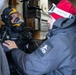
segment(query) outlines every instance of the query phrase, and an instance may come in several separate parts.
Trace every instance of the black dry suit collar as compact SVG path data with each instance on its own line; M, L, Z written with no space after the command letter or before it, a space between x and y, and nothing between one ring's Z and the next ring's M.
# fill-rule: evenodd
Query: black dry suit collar
M71 18L61 18L56 21L55 22L52 29L51 28L50 32L52 35L59 33L68 32L76 32L76 17L75 16Z

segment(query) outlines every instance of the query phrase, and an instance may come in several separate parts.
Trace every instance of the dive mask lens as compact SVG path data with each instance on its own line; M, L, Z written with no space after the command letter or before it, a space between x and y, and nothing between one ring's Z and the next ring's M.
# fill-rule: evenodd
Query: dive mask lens
M18 17L14 20L15 25L16 24L18 24L23 22L23 20Z

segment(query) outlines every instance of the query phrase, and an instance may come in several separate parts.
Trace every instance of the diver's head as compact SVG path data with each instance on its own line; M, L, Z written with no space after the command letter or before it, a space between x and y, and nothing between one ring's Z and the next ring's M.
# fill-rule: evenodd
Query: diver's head
M1 15L2 19L2 21L6 23L7 21L13 26L20 26L22 22L23 23L24 22L21 16L15 8L11 7L8 7L4 9L2 13L2 17Z

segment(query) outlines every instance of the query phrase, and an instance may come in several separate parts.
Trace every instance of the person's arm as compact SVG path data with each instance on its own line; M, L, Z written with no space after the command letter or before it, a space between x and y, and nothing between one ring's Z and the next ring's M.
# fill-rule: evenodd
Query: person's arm
M26 54L22 51L17 48L18 47L15 48L11 47L13 48L12 51L12 56L15 62L18 66L19 70L23 73L23 75L27 74L28 75L40 75L48 73L50 70L52 71L56 69L61 63L65 58L67 55L66 54L66 50L63 54L63 51L64 50L66 49L66 47L62 47L65 45L61 46L60 44L61 44L59 40L55 41L55 39L53 44L53 42L51 43L50 44L51 40L49 39L47 40L39 47L38 48L37 50L32 53L27 55L28 54ZM11 41L9 47L11 45L12 47L12 45ZM58 44L60 45L58 48ZM55 42L59 42L57 43ZM63 49L62 51L61 49ZM64 55L65 53L65 57Z
M3 50L1 43L0 44L0 75L10 75L10 72L8 62L4 51Z

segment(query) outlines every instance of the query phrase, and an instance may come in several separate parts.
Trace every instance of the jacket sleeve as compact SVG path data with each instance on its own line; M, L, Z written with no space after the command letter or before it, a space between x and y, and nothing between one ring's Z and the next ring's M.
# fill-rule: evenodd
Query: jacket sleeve
M27 54L18 49L14 49L12 52L12 56L15 62L18 66L18 67L22 72L22 73L29 75L40 75L48 73L50 71L52 71L57 68L66 57L67 57L68 53L66 55L67 48L64 44L60 44L62 43L57 39L53 41L50 40L52 39L49 39L45 41L42 45L37 48L37 50L30 54ZM60 45L59 47L57 46Z
M1 47L1 42L0 44L0 75L10 75L10 72L8 62L4 51L3 50L2 45Z

